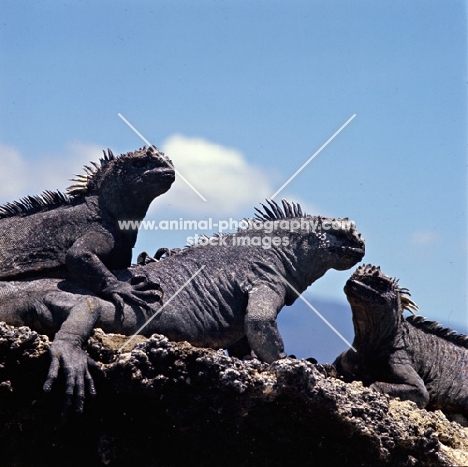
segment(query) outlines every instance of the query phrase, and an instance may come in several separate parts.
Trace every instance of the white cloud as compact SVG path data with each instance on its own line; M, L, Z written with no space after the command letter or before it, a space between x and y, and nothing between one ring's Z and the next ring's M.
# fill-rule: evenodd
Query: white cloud
M68 145L60 155L54 154L47 154L39 155L33 158L26 158L17 149L0 144L0 203L16 200L24 196L37 194L45 190L64 190L73 183L68 180L75 174L83 173L82 166L91 160L98 161L102 154L102 149L99 145L74 142Z
M242 153L237 150L219 145L201 138L190 138L177 134L168 138L163 144L162 149L173 161L176 169L185 178L208 200L204 201L179 177L169 192L164 195L164 204L169 204L172 209L193 214L213 214L234 216L246 207L256 205L274 192L268 172L248 163Z
M50 186L56 189L64 190L73 183L69 180L75 174L85 173L82 168L84 164L89 165L90 161L98 162L103 155L102 151L103 147L99 145L88 143L74 142L67 145L62 154L58 155L51 154L42 158L41 165L42 176L41 179L41 191Z
M26 173L28 172L27 165L19 151L12 147L4 145L0 145L0 183L1 191L0 198L5 201L12 200L19 193L23 193L28 186Z
M439 241L440 237L438 233L434 231L428 230L423 231L416 231L411 234L411 243L415 245L422 246L428 246L436 243Z
M162 214L167 218L177 218L181 216L224 218L237 219L254 216L254 208L274 193L277 188L271 166L264 170L248 162L240 151L217 144L201 138L191 138L177 134L170 137L161 145L161 149L172 159L176 168L208 201L203 201L180 177L176 177L176 181L170 190L154 202L148 217L160 218ZM64 190L74 182L68 181L75 174L83 173L82 166L90 161L98 161L102 154L102 147L98 144L74 142L69 144L58 154L36 154L34 158L27 157L11 146L0 145L0 204L26 196L40 193L45 190ZM302 200L303 210L310 214L320 213L313 204ZM277 197L278 203L283 194L288 200L298 202L297 197L289 197L285 191Z

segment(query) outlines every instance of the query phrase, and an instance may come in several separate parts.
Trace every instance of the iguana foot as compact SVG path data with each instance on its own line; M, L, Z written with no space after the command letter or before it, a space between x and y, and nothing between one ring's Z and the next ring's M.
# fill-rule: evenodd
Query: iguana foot
M51 362L46 380L42 389L47 393L51 393L53 384L57 378L60 368L62 368L65 376L65 392L66 396L61 416L61 421L65 422L73 405L75 413L82 413L84 408L84 404L86 392L92 397L96 395L95 385L92 377L89 371L89 367L98 367L97 363L93 361L81 347L83 341L79 336L66 333L58 332L50 348Z
M155 313L152 304L160 301L163 297L163 292L159 284L148 280L147 276L136 276L131 279L130 283L117 281L103 291L104 295L109 297L116 307L117 313L116 318L121 324L124 320L124 307L125 303L132 305L136 305L144 309L149 317Z

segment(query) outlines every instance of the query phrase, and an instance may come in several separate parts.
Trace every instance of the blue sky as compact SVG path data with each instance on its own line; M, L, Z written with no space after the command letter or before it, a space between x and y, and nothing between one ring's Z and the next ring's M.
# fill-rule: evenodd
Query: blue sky
M144 144L117 114L121 113L150 141L167 152L183 175L206 197L205 203L179 179L169 193L153 202L148 219L218 219L251 217L260 202L274 193L334 132L356 113L354 120L277 196L301 202L310 213L352 218L366 240L366 262L380 265L387 274L399 277L402 285L409 288L422 313L460 331L468 332L467 305L467 19L465 2L459 1L210 1L52 1L32 2L3 0L0 7L0 203L48 189L64 189L86 161L99 159L101 149L109 147L118 153L134 150ZM342 288L351 271L329 272L306 292L305 297L346 302ZM160 245L182 246L193 232L141 232L136 250L153 252Z

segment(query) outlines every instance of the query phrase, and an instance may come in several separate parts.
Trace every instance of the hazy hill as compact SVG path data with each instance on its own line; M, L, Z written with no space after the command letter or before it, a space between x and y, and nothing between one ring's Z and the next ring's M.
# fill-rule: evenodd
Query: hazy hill
M294 354L298 358L314 357L319 362L332 363L339 353L350 347L312 310L299 298L292 306L283 308L278 317L278 325L285 344L285 350L288 355ZM325 300L306 298L311 304L348 342L352 343L354 333L353 329L351 309L349 305Z
M291 307L284 307L278 316L278 324L285 343L285 350L288 355L292 354L299 358L315 357L319 363L332 363L339 353L350 347L299 298ZM351 309L348 304L306 297L311 304L348 342L352 343L354 335ZM428 319L436 320L444 326L452 329L460 333L468 334L468 323L451 323L449 314L445 322L434 317L430 310L420 310L420 314Z

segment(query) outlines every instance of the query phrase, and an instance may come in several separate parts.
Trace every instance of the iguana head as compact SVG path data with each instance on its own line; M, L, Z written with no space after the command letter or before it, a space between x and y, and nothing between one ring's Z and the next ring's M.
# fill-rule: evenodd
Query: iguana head
M408 289L400 287L397 279L385 275L378 266L368 264L358 267L346 283L344 290L353 312L353 321L356 335L367 335L366 339L370 339L374 336L379 339L393 334L401 320L403 310L408 310L412 313L418 309L416 304L409 297L410 295Z
M331 218L320 216L313 216L303 213L300 205L282 200L282 208L272 200L267 200L268 206L262 204L264 211L257 209L257 219L263 224L263 230L270 232L270 236L285 240L288 245L284 246L283 250L288 251L287 255L294 257L294 273L297 277L301 276L308 285L321 276L329 269L344 270L349 269L361 260L365 253L365 244L360 234L356 229L354 223L347 218ZM251 232L256 235L254 227Z
M138 217L145 214L152 200L156 197L168 191L175 178L175 172L171 161L154 146L148 148L144 147L138 150L115 157L110 148L100 160L100 164L90 162L94 167L84 166L85 173L72 180L78 183L68 188L68 194L74 197L96 195L105 207L113 211L120 208L126 213L133 212Z
M317 229L315 232L317 239L317 257L321 253L324 255L331 268L338 270L346 270L350 268L360 261L361 261L365 253L365 243L360 234L356 229L355 224L347 218L331 218L319 216L314 218L317 223Z

